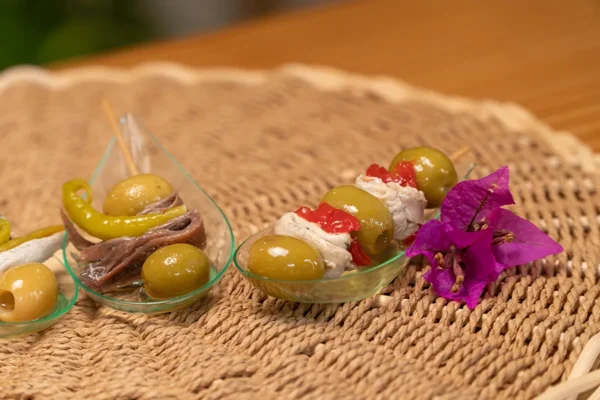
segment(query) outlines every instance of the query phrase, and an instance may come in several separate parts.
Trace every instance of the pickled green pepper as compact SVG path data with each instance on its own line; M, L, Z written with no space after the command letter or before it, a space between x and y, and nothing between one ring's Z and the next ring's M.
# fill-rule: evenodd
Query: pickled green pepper
M6 242L10 239L11 226L10 222L6 219L0 217L0 245L1 245Z
M143 235L147 231L187 212L187 208L183 205L169 209L162 214L153 214L134 216L108 216L97 211L91 206L92 198L92 192L91 188L87 182L83 180L71 180L63 184L63 206L65 211L73 223L91 235L100 239L105 240L126 236L135 237ZM78 193L81 189L86 195L85 201Z

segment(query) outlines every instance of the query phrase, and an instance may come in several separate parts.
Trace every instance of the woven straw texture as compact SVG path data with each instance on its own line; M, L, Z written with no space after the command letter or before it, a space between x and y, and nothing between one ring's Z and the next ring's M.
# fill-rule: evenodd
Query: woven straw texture
M532 398L566 377L589 337L600 331L600 287L597 282L600 259L600 205L597 157L570 136L555 134L517 106L485 102L473 102L422 91L386 78L370 79L327 69L295 66L264 72L189 70L174 66L156 65L125 71L94 69L68 71L54 75L34 69L16 69L0 76L0 211L23 230L58 222L60 184L69 178L90 176L111 134L99 103L106 95L118 112L130 111L138 115L224 209L234 228L237 242L299 205L313 205L329 187L348 182L372 162L387 163L399 149L417 145L437 146L450 153L469 143L480 166L475 173L479 177L504 164L509 164L516 212L531 219L565 247L564 254L505 272L475 310L436 297L422 277L424 266L411 266L379 295L356 303L337 305L296 304L269 298L251 287L232 266L212 296L188 308L163 316L129 315L98 306L83 295L68 315L45 332L0 344L0 398L5 399L450 399Z

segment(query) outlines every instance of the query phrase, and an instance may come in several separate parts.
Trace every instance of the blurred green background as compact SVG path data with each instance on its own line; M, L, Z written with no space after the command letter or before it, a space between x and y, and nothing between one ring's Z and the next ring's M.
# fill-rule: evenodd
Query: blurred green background
M94 1L62 0L0 0L0 70L15 64L43 64L76 56L93 53L150 40L157 35L151 26L134 12L135 1L104 0Z
M16 64L44 64L132 45L147 41L185 35L208 30L246 19L298 7L323 3L332 0L0 0L0 70Z

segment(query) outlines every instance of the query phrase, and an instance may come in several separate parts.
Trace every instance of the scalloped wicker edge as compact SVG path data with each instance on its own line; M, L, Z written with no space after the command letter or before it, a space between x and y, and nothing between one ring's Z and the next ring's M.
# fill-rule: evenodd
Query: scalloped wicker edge
M322 90L330 91L349 90L374 93L391 102L420 101L430 103L455 113L465 112L484 120L497 119L510 129L534 133L551 146L556 153L572 164L580 167L587 172L597 172L600 168L600 154L595 154L592 149L570 133L554 131L546 124L534 117L528 110L517 104L487 100L474 100L456 96L443 95L436 92L415 87L395 78L384 76L370 77L349 73L329 67L288 64L274 70L248 70L229 68L193 68L171 63L160 63L154 62L144 64L128 69L109 67L83 67L56 72L37 67L21 66L10 68L0 74L0 93L10 86L17 83L32 83L57 90L64 87L83 82L93 81L129 82L149 77L158 76L189 84L204 81L223 81L254 85L265 83L271 74L276 74L298 78Z

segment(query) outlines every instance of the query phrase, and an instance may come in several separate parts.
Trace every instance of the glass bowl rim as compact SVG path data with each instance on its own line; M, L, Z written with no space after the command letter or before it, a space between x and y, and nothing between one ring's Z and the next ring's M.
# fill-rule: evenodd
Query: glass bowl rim
M259 236L272 230L271 227L262 230L251 235L244 240L235 251L234 258L234 264L237 270L241 272L244 276L268 282L284 284L313 284L318 283L343 281L349 279L353 279L358 276L363 276L376 271L406 256L405 250L402 250L397 254L387 260L369 268L365 268L354 273L333 278L325 279L298 280L278 279L274 279L255 274L246 269L243 268L238 260L239 254L242 248L246 245L248 241L255 237Z
M9 327L12 326L30 326L52 321L59 319L72 309L78 298L79 294L79 285L70 272L68 267L61 261L59 257L54 255L50 258L53 258L63 266L67 271L70 277L70 281L73 285L74 292L72 297L68 304L63 308L58 311L53 311L53 313L41 318L29 321L7 322L0 322L0 325Z
M321 282L333 282L342 281L348 279L352 279L357 276L363 276L376 271L386 266L387 265L400 259L406 255L406 249L402 250L397 254L389 259L372 267L363 269L351 274L345 275L335 278L325 279L299 280L274 279L255 274L242 267L238 261L240 250L246 245L248 241L255 237L272 230L272 227L270 227L259 231L249 236L241 242L241 244L236 248L233 259L233 262L237 270L246 277L263 281L284 284L315 284ZM476 167L476 162L470 162L464 176L461 180L462 181L467 179ZM430 220L439 219L441 212L439 208L435 213L435 216Z
M231 242L231 247L223 268L211 279L206 283L200 287L192 291L179 296L163 300L158 300L150 302L121 300L113 297L107 296L96 291L83 284L69 263L67 255L68 237L66 231L63 238L62 253L65 267L78 286L79 284L85 293L87 292L111 303L135 306L145 306L149 305L156 306L174 304L185 301L214 286L223 276L232 262L235 248L235 239L231 225L226 215L216 202L193 178L189 173L177 160L158 140L151 132L146 133L152 140L162 151L197 189L206 196L212 205L216 208L223 219L227 228ZM99 171L103 169L107 161L110 152L116 141L116 138L112 137L103 155L90 180L90 186L97 179Z

